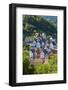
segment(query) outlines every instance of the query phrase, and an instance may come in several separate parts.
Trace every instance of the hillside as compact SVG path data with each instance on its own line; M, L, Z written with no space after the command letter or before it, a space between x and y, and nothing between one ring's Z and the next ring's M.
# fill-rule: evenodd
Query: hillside
M46 18L49 18L47 17L45 18L45 16L37 16L27 15L29 16L25 15L23 17L23 28L24 38L27 36L33 36L31 35L35 32L43 32L47 35L45 36L51 36L55 37L56 40L57 36L56 34L57 32L57 27L56 26L58 25L55 25L56 22L54 18L55 23L52 21L51 23L52 17L50 21L49 22Z

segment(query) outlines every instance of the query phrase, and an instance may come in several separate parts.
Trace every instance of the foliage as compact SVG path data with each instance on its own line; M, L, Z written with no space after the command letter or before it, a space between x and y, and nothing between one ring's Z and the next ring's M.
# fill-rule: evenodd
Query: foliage
M29 56L28 51L24 51L23 58L24 56L23 61L23 74L46 74L57 73L57 55L55 54L49 57L48 62L48 64L42 64L30 65L29 62Z
M29 62L28 57L29 59L29 55L28 51L24 51L23 54L23 74L28 74L28 70Z
M46 64L37 64L35 67L35 72L33 73L38 74L45 74L49 73L50 67L50 65L48 64L44 65Z
M32 74L34 71L34 66L29 64L29 54L27 50L24 50L23 55L23 74Z
M23 30L24 34L23 37L24 39L27 35L27 38L29 36L33 36L31 35L35 32L33 31L39 32L43 32L48 36L58 37L56 36L58 35L54 35L57 33L57 27L52 23L43 18L43 16L35 16L27 15L29 16L25 15L23 17Z

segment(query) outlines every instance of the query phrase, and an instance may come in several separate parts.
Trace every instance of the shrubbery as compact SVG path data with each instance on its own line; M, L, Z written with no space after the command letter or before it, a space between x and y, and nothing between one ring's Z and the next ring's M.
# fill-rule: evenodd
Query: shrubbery
M27 50L24 50L23 55L23 74L27 74L25 75L30 74L46 74L57 73L57 55L56 54L49 57L48 62L48 64L40 64L30 65L29 60L29 54Z

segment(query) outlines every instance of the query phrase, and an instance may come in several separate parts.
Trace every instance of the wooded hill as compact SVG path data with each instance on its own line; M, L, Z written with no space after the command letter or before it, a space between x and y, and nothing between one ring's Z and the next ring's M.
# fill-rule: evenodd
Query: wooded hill
M32 15L34 16L30 15L23 15L23 33L24 33L23 37L24 39L27 35L27 38L29 36L33 36L31 35L35 32L44 32L45 33L47 37L51 36L55 38L56 40L57 36L57 25L56 25L53 23L47 20L46 21L46 17L44 20L44 16L36 16Z

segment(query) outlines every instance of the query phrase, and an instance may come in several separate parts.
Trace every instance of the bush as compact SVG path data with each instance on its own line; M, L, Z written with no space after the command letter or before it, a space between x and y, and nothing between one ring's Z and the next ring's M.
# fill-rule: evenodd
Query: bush
M51 56L48 62L49 62L50 68L50 73L57 73L57 54L56 54L52 56Z
M28 74L28 70L29 62L29 55L28 51L25 50L23 53L23 74Z
M34 73L39 74L44 74L49 73L50 69L50 65L48 64L44 65L46 64L38 64L35 66L35 69Z
M26 49L23 53L23 74L46 74L57 73L57 55L55 55L51 56L48 60L48 64L40 64L30 65L29 58L29 54L27 50Z
M32 65L30 65L29 58L29 54L27 50L24 50L23 55L23 74L33 74L34 72L34 66Z

